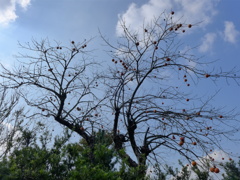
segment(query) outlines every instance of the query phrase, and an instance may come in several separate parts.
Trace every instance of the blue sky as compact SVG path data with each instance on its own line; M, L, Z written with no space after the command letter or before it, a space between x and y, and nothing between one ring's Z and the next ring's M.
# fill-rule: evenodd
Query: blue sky
M16 0L12 1L6 0L0 0L0 40L1 56L9 56L9 52L18 51L17 46L17 41L23 42L28 41L32 38L48 38L64 42L76 39L80 41L85 38L89 38L98 36L98 28L111 39L116 38L117 32L116 28L118 21L120 15L136 27L143 24L143 20L147 21L148 19L158 15L165 10L167 11L174 10L179 17L181 16L189 22L194 23L202 22L195 28L190 37L189 35L183 42L192 42L196 45L200 45L199 51L204 54L211 55L210 58L221 59L229 58L230 53L234 58L239 47L240 33L239 13L237 8L240 4L239 0L201 0L181 0L183 1L175 0L164 1L162 0L138 0L133 1L125 0L45 0ZM225 53L220 54L220 50Z
M48 0L0 0L0 46L1 50L0 55L0 59L11 58L11 55L19 51L17 44L18 41L23 42L29 41L33 38L39 39L47 37L52 40L56 40L65 43L74 39L79 41L93 37L98 37L98 28L110 39L114 41L118 34L117 25L120 16L137 28L145 21L146 22L154 16L158 16L161 12L166 11L174 10L177 16L191 23L201 23L196 26L192 32L183 37L183 41L189 45L200 46L198 50L201 55L206 55L211 59L218 59L225 66L238 65L238 52L240 40L240 25L238 8L240 4L238 0L182 0L183 1L175 0L164 1L162 0L136 0L134 1L124 0ZM99 39L95 38L94 45L99 45Z
M185 21L189 23L196 24L191 31L181 36L182 42L189 46L197 46L194 52L197 56L201 56L208 60L218 60L215 65L217 67L223 67L223 69L228 70L235 66L240 68L240 0L142 0L42 0L0 0L0 62L11 64L15 61L13 55L20 51L17 44L18 40L23 43L30 41L32 38L39 39L48 37L51 40L59 41L65 44L69 43L71 40L80 41L94 37L94 40L90 43L92 49L96 49L96 58L103 60L110 57L104 53L101 39L99 37L98 29L112 41L114 42L121 31L118 27L119 17L123 18L129 26L131 23L133 31L142 26L143 22L148 22L153 16L157 17L164 11L169 12L174 9L176 18L181 17ZM233 82L229 85L224 81L219 81L216 85L209 81L200 82L196 87L204 94L220 90L213 102L217 105L225 106L229 109L235 107L240 113L240 87ZM240 148L240 146L236 147L231 150L236 151Z

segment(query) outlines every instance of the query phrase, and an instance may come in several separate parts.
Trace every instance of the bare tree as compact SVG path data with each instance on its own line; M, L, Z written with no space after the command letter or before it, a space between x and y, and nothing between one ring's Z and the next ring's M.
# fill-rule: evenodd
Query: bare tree
M135 32L122 21L122 28L123 32L117 44L110 43L103 35L101 35L106 44L111 47L110 53L112 63L116 65L110 67L109 84L110 100L114 115L113 132L114 140L116 149L121 150L122 157L126 158L132 167L147 165L147 158L151 162L155 162L159 163L162 158L171 152L177 152L182 156L186 157L190 162L195 159L206 155L214 148L221 148L221 141L223 137L231 139L231 133L237 132L239 128L233 112L224 112L223 109L211 106L210 101L213 97L205 98L198 97L187 93L189 88L195 83L202 79L210 79L214 81L219 78L231 79L238 83L240 77L236 75L235 69L229 72L217 71L211 71L208 67L212 63L204 63L198 58L191 54L192 49L185 50L179 40L179 35L194 27L194 25L183 23L173 20L174 12L167 14L163 13L159 18ZM126 151L122 154L122 150L126 147L130 147L133 152Z
M98 124L99 114L99 106L102 101L100 98L100 94L95 95L98 87L98 78L97 71L95 71L97 63L96 63L90 58L89 51L86 50L88 42L76 43L72 40L70 47L61 46L61 44L57 42L53 45L46 39L39 42L33 39L32 43L20 44L21 48L28 50L28 54L19 54L17 57L19 61L19 65L11 69L7 69L2 65L2 69L1 76L3 80L2 86L10 88L17 88L21 96L30 107L33 107L31 116L50 119L52 116L55 121L79 134L81 136L87 141L89 145L93 143L93 139L91 133L93 129L93 126Z
M191 49L183 51L177 36L195 25L172 21L173 13L167 14L163 13L160 17L136 32L132 31L122 22L123 34L116 45L113 45L102 36L107 45L112 48L110 52L112 64L106 76L96 74L99 70L97 63L92 60L90 55L86 49L88 42L77 43L72 41L70 47L62 46L59 42L51 45L48 40L34 41L20 46L32 54L20 54L18 58L20 63L18 67L10 70L3 66L0 75L3 79L2 86L9 88L17 88L27 104L36 109L32 111L34 116L44 117L48 119L52 117L55 121L77 133L87 141L88 145L93 147L94 141L94 128L104 128L112 131L115 148L123 159L126 159L130 167L141 167L139 173L145 174L147 161L160 163L161 153L166 152L177 152L191 161L208 153L213 148L222 146L220 142L223 137L230 138L229 134L238 130L235 123L236 114L232 112L225 112L210 105L211 98L197 98L193 95L186 93L193 83L206 78L214 81L219 78L233 79L238 83L239 78L234 69L229 72L216 72L206 69L205 65L210 65L191 55ZM105 96L98 88L107 90L107 95ZM110 118L105 119L104 115Z

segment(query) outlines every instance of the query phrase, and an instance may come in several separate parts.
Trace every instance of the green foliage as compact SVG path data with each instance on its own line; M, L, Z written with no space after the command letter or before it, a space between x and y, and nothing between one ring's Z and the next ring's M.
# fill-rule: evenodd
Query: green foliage
M37 147L26 147L20 150L15 150L9 158L9 166L11 173L11 174L14 178L13 179L17 178L24 179L31 179L31 177L34 177L34 179L45 179L49 177L49 176L46 170L47 168L47 162L46 164L48 152L44 150L42 150Z
M21 136L17 140L19 144L18 148L13 149L9 156L0 160L0 179L32 179L36 180L45 179L54 180L59 179L63 180L65 179L94 180L98 179L107 180L118 180L127 179L131 180L139 179L143 179L143 177L139 175L139 168L130 168L124 160L120 162L120 167L118 171L115 167L119 161L119 158L113 149L112 146L111 134L101 130L96 133L95 132L94 147L89 147L84 139L79 143L66 143L69 137L69 133L66 131L62 137L56 137L52 148L47 148L47 144L50 134L47 132L42 133L39 139L40 140L37 144L37 139L34 132L27 130L21 129Z
M196 180L208 180L209 175L209 171L207 170L208 171L204 170L201 170L196 166L192 168L192 170L197 176Z
M64 157L58 145L61 141L61 138L55 140L55 144L51 149L47 149L45 144L49 134L44 132L40 139L41 144L42 142L42 147L37 143L37 139L34 132L20 128L21 130L21 136L15 140L19 143L18 146L13 149L9 156L2 159L0 169L5 172L1 174L1 179L61 179L66 179L69 170L67 165L61 162Z
M1 162L0 163L0 179L4 180L8 178L5 177L10 177L7 179L12 179L10 178L11 176L11 170L10 170L8 162L6 158L3 158Z
M135 168L131 167L128 166L125 160L121 162L120 170L119 171L119 176L124 180L126 179L131 180L141 180L145 179L145 180L149 179L148 175L146 178L145 173L145 168L147 167L140 167L140 166ZM141 172L144 171L144 173L138 173Z
M113 179L113 180L117 179L121 179L118 172L114 171L114 166L116 162L117 161L113 161L113 159L115 155L114 150L110 148L111 142L109 138L109 134L105 134L105 131L99 131L96 135L95 142L95 146L91 148L92 147L88 147L84 140L82 141L81 145L79 145L75 144L74 146L70 144L66 147L66 154L68 154L68 157L74 157L75 160L74 165L74 169L70 172L69 179L87 179L91 180L100 179ZM74 153L79 152L75 157Z
M204 167L194 166L192 167L184 165L179 159L179 165L181 166L181 170L180 171L177 167L175 170L171 167L167 165L165 165L166 173L161 172L160 175L161 175L159 179L158 177L158 180L165 180L169 175L173 177L174 180L208 180L209 176L209 172L207 167L207 169L202 168ZM210 166L209 165L208 162L205 163L206 167ZM196 178L192 179L194 175L194 177Z
M159 179L164 180L165 180L169 174L169 172L167 172L163 171L161 167L160 168L159 164L156 163L154 167L154 171L153 171L155 175L154 179L157 180L161 180ZM170 168L170 167L166 165L165 168L166 169L169 171L170 170L172 170L172 168Z
M240 174L240 161L239 159L238 163L237 163L233 161L228 162L223 165L226 172L226 174L222 177L224 177L223 180L239 180Z
M125 154L125 150L123 149L117 154L112 147L112 143L111 134L103 130L94 133L94 146L90 148L84 139L77 143L67 143L70 136L69 132L65 131L64 136L55 138L53 146L49 149L47 143L51 141L51 134L47 131L43 132L41 136L37 139L36 136L36 132L30 131L22 128L18 128L21 130L21 136L16 139L18 143L16 147L11 151L10 155L1 159L0 164L0 179L6 180L29 179L39 179L60 180L68 179L73 180L77 179L82 180L95 180L100 179L105 180L147 180L151 179L158 180L165 180L172 176L176 180L189 180L193 172L196 176L195 180L207 180L209 177L209 172L197 166L191 167L185 165L180 161L181 170L165 165L163 169L157 163L154 167L154 170L146 176L145 174L147 166L130 167L127 160L120 158L119 153ZM227 174L224 175L224 180L238 180L240 176L240 159L237 165L233 160L223 165ZM151 173L153 173L154 177L150 177ZM209 166L207 162L205 164Z

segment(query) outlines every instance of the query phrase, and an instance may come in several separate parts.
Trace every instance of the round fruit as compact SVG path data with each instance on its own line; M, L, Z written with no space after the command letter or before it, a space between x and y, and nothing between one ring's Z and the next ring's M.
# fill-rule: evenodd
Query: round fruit
M182 141L180 141L179 144L181 146L185 143Z
M79 130L84 131L84 128L82 127L79 128L81 129Z
M215 168L214 172L217 173L219 173L221 171L217 168Z
M184 137L180 137L180 140L184 142L185 138Z
M213 167L212 166L209 170L211 171L209 172L215 172L215 168Z
M198 164L194 161L192 161L192 165L195 166Z

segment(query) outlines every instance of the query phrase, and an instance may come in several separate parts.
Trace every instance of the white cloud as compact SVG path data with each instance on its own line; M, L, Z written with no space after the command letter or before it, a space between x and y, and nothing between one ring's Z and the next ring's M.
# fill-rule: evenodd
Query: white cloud
M237 39L237 37L240 33L240 32L235 29L234 23L229 21L225 21L225 25L224 36L224 40L231 43L236 43Z
M199 51L202 52L206 52L210 50L211 50L211 49L216 38L217 37L215 33L208 33L203 37L202 42L201 46L200 44Z
M16 14L16 6L18 5L25 10L30 5L30 1L32 0L0 0L0 5L1 3L0 10L0 24L4 25L5 26L9 24L10 22L15 21L18 16Z
M19 3L22 8L26 9L30 4L30 1L32 0L18 0L17 2Z
M120 27L122 19L125 22L127 26L131 25L131 27L134 27L133 30L136 30L142 27L142 23L149 24L154 17L159 17L165 10L167 13L174 9L175 15L176 20L181 18L181 17L189 23L197 23L202 22L197 26L203 27L210 23L213 17L217 12L215 6L220 0L178 0L149 0L147 3L139 7L134 3L131 4L125 13L119 15L119 19L116 30L117 35L121 35L122 31Z
M217 14L217 9L216 11L215 7L220 0L210 0L212 1L206 0L175 0L175 3L177 7L178 5L179 14L184 16L188 22L193 23L197 23L202 22L198 25L201 26L205 26L211 22L213 16Z

